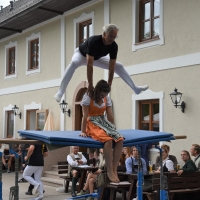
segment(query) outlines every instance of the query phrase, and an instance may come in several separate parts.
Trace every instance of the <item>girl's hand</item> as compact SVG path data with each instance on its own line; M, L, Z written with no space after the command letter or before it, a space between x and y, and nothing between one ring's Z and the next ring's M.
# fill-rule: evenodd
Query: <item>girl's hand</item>
M83 132L78 136L85 137L87 137L87 134Z

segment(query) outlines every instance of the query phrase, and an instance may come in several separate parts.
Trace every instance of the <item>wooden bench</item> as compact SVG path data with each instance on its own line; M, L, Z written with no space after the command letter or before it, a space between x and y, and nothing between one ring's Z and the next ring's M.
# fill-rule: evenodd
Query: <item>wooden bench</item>
M58 174L61 174L61 176L59 176L59 178L64 179L64 185L65 193L68 193L68 190L70 181L72 181L72 177L68 175L68 162L66 161L61 161L63 162L58 162Z
M191 193L200 192L200 172L193 172L191 173L184 173L180 176L177 175L177 173L164 173L167 179L166 186L166 188L165 188L168 192L169 200L173 200L174 196L174 194L181 193ZM153 175L152 184L152 191L148 192L143 192L143 194L145 194L147 196L148 200L155 200L158 193L160 189L160 174L155 174Z

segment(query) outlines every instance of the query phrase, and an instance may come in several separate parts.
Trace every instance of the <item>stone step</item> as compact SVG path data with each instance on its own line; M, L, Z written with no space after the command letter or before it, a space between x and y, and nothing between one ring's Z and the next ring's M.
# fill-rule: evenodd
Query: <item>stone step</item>
M46 177L55 179L59 179L59 175L60 176L57 171L44 171L43 173L43 177Z
M57 179L46 177L41 177L41 179L44 185L46 185L58 188L61 187L63 187L64 183L64 180L62 179Z
M58 171L58 165L52 165L52 170L54 171Z

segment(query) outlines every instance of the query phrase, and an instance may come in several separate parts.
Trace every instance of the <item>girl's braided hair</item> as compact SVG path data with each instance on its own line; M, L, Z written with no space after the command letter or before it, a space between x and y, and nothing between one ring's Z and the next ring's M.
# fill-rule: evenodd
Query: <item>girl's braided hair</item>
M96 85L94 89L94 94L93 98L96 103L97 103L101 100L100 93L102 92L109 93L110 91L110 87L106 81L104 80L100 80Z

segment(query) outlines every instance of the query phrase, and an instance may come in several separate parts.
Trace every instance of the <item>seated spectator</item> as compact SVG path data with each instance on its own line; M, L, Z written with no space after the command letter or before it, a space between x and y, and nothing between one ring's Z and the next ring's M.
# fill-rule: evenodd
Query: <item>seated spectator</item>
M127 159L127 158L132 156L131 152L131 148L129 147L125 147L124 146L123 151L125 155L125 159Z
M83 190L79 191L81 192L76 195L78 196L90 193L90 194L94 192L94 184L96 181L98 174L100 174L105 165L105 160L103 154L103 149L100 149L100 153L99 158L100 162L99 164L99 168L98 170L94 172L90 172L87 177L87 179L84 187ZM89 197L85 200L94 200L94 198L93 197Z
M126 155L124 154L124 150L122 150L119 162L119 166L125 166Z
M80 172L76 171L78 170L73 169L73 167L78 167L76 166L82 165L87 163L87 161L83 154L79 154L78 151L79 153L79 147L77 146L72 146L72 153L67 156L67 160L69 165L68 168L68 173L73 177L72 180L72 186L71 193L72 197L76 196L76 192L75 194L76 189L76 185L78 181L78 177L80 177Z
M173 162L174 166L174 170L178 169L177 168L177 164L178 164L176 157L173 155L169 155L168 156L170 161L171 160ZM156 164L155 165L156 169L158 169L160 165L160 156L157 156L156 160ZM160 147L162 148L165 147L163 148L167 148L168 152L168 155L169 154L170 151L170 147L168 145L164 144Z
M132 155L134 155L126 159L125 163L126 165L126 169L127 173L138 172L138 150L134 145L131 149L132 151ZM147 171L146 163L144 159L142 158L141 157L141 161L143 173L146 173Z
M191 159L189 152L185 150L184 149L181 153L181 157L184 162L184 163L183 167L176 173L180 176L182 173L193 172L197 171L196 165L194 163Z
M163 168L163 172L176 172L174 169L174 164L169 158L168 152L168 148L164 147L162 147L162 152ZM161 169L160 167L154 172L159 173L160 173L160 169Z
M196 144L193 144L190 151L192 157L193 155L194 157L194 162L199 172L200 170L200 145Z
M8 165L5 160L4 155L4 147L0 142L0 151L2 154L2 162L3 164L2 168L3 170L3 166L7 169Z
M177 172L174 169L174 164L169 158L169 154L168 156L169 151L167 147L163 146L162 148L162 152L163 166L163 172ZM143 191L151 191L152 189L152 177L148 177L150 178L145 178L143 187ZM154 173L160 173L161 169L160 166ZM158 199L160 199L160 195L158 191L157 198ZM137 197L132 200L136 200L139 198Z
M15 154L9 153L9 155L5 157L8 159L8 166L7 173L10 173L11 169L12 161L16 160L15 159ZM11 149L19 155L19 162L21 160L20 157L21 152L20 152L19 148L19 144L9 144L9 149Z
M153 146L150 144L141 144L137 145L139 146L141 152L140 155L145 161L147 166L147 170L149 171L149 163L150 159L149 161L148 150Z

